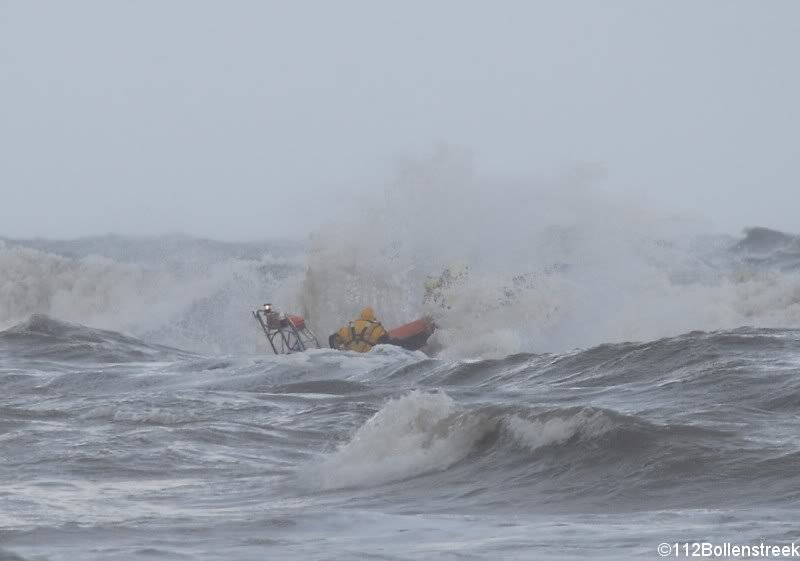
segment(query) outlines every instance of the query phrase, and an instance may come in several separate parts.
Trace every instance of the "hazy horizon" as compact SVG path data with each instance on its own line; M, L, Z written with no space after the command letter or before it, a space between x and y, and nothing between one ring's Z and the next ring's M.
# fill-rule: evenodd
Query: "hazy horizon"
M800 124L800 80L792 69L797 58L800 5L792 1L707 3L569 2L342 2L238 2L224 5L211 2L131 3L74 2L6 3L0 9L0 69L5 78L0 131L0 235L15 238L71 238L108 234L147 236L175 233L225 240L256 240L304 236L328 222L344 218L358 200L387 189L406 160L424 159L444 144L471 152L478 174L520 180L587 167L603 170L587 187L634 206L708 221L709 228L735 234L755 225L794 232L799 177L794 148ZM491 185L478 183L490 199Z

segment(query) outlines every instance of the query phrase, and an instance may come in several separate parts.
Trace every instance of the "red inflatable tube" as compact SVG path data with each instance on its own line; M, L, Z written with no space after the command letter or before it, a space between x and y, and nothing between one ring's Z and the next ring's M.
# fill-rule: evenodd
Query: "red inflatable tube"
M388 332L389 343L395 345L411 350L417 350L426 345L428 339L435 330L435 326L433 322L427 319L419 319L410 323L394 328Z
M296 329L301 330L305 328L305 322L303 316L287 314L286 316L292 323Z

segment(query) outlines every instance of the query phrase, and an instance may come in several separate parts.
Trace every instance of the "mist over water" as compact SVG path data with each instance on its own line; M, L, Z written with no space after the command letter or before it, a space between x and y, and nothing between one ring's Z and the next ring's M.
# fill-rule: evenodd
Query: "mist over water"
M616 341L653 339L694 330L728 329L742 325L794 326L798 323L800 278L789 257L765 267L756 258L777 251L791 252L791 236L760 248L744 243L759 235L757 230L744 241L707 231L707 225L634 205L603 192L603 170L587 165L546 176L512 178L491 176L477 169L468 154L444 149L428 159L406 163L393 179L375 191L380 195L362 202L351 219L313 233L307 258L308 268L299 295L289 299L326 333L335 329L344 318L355 317L362 305L372 304L390 326L424 314L434 317L440 329L434 336L446 356L503 356L514 352L562 350ZM446 268L467 268L466 277L445 290L445 303L425 303L425 278L438 276Z
M281 243L247 244L222 244L211 248L201 240L168 237L144 240L109 237L73 241L66 250L61 242L37 243L40 248L32 248L30 242L0 242L0 263L3 278L0 284L0 327L8 327L34 314L44 314L67 321L134 334L146 340L214 354L232 352L253 352L257 337L248 320L249 309L256 306L288 276L302 270L302 244L293 244L289 251Z
M641 208L603 193L604 170L586 165L547 175L513 178L492 175L477 168L469 154L445 147L428 158L404 162L393 175L363 192L348 214L297 243L220 243L175 236L151 239L97 238L71 242L7 241L0 247L0 326L7 327L37 313L101 328L119 330L154 342L209 353L251 352L258 342L248 311L269 300L284 310L303 314L320 336L326 335L370 304L389 327L428 314L440 326L433 341L446 357L499 357L518 352L558 351L610 342L654 339L694 330L728 329L740 326L796 326L800 320L800 249L794 236L756 228L745 239L706 232L703 224ZM425 302L425 278L438 276L447 268L467 270L462 279L443 290L444 302Z
M477 168L466 153L443 149L429 158L407 162L353 204L351 213L295 242L232 243L173 236L140 239L110 236L78 240L4 240L0 245L0 434L6 461L0 464L5 509L0 512L0 559L211 559L448 558L602 558L652 557L657 544L696 539L784 542L793 538L797 491L800 318L800 237L759 227L736 236L714 233L702 224L642 208L603 193L603 170L588 166L533 177L498 177ZM369 304L390 328L425 315L437 321L429 356L382 344L364 355L323 349L284 357L267 354L249 310L269 301L284 311L302 313L321 340ZM431 298L425 284L447 269L459 272Z
M694 552L670 544L800 546L800 245L797 144L800 121L800 2L794 0L707 2L276 1L62 2L0 2L0 196L0 561L458 561L650 559ZM269 302L281 312L300 314L322 343L369 305L388 330L425 317L437 326L424 349L414 352L385 343L361 354L324 348L275 356L250 312Z

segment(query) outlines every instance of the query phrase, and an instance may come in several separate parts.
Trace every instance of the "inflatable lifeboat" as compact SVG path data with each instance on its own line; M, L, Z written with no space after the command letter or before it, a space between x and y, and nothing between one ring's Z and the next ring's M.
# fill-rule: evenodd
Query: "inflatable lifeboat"
M251 312L262 329L271 348L275 354L291 354L315 348L319 350L320 344L316 337L308 327L303 317L295 314L285 314L275 310L271 304L265 304L262 308ZM418 350L424 347L435 329L435 325L432 321L422 318L387 331L389 344L411 350Z

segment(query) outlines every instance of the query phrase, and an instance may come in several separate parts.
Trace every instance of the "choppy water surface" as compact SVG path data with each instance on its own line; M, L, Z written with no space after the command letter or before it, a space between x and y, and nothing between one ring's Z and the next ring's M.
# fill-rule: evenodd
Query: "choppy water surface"
M466 277L446 290L446 304L423 305L423 277L443 269L422 265L424 246L381 245L364 267L363 252L342 253L341 248L220 243L180 238L137 240L106 238L70 242L0 241L0 559L39 561L163 559L653 559L660 543L790 544L798 539L800 484L800 241L794 236L758 228L742 238L600 242L578 230L544 230L529 255L546 255L539 262L517 261L519 246L494 245L507 261L474 260ZM365 302L373 304L389 327L428 313L436 318L435 357L382 346L365 355L319 350L284 358L266 355L248 310L269 299L288 311L303 312L321 337Z
M795 538L800 477L799 363L800 331L753 329L691 334L640 344L611 344L568 354L519 354L496 360L439 360L385 346L363 356L324 350L288 357L247 356L207 358L39 316L0 334L0 440L2 444L0 542L6 559L395 559L493 559L654 557L658 543L703 540L789 543Z

